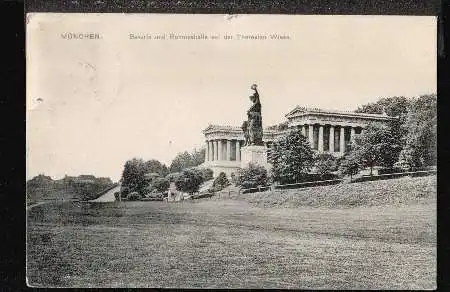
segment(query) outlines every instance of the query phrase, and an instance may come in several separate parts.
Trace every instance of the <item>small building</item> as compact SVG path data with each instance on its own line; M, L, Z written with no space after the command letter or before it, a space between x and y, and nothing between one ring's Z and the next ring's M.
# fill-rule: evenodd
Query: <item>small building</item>
M349 145L354 136L360 134L369 123L374 122L378 122L385 123L396 118L390 117L385 114L375 114L357 113L349 111L326 110L315 108L307 108L298 106L285 115L286 121L282 123L285 127L270 127L265 129L263 133L263 141L267 148L269 153L272 143L278 138L286 134L291 130L296 128L302 131L303 135L308 139L313 150L320 153L329 153L337 157L344 155L345 152L349 150ZM241 148L244 144L244 134L241 128L237 126L209 125L203 132L206 146L204 167L212 168L215 177L221 172L225 172L229 176L241 166Z

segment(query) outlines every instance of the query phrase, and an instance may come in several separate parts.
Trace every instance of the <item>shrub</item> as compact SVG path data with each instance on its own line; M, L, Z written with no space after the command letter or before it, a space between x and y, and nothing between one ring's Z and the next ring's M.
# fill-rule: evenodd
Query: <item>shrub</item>
M201 171L203 179L203 181L207 181L213 178L213 170L209 168L200 168L199 170Z
M129 196L127 195L132 191L127 187L122 185L120 191L122 198L125 197Z
M156 178L152 183L153 188L154 188L158 191L162 193L168 190L170 183L169 179L165 178Z
M127 197L128 200L132 201L136 201L141 199L142 197L138 192L134 191L134 192L129 193Z
M192 194L198 191L199 187L203 182L203 178L202 173L200 170L196 169L186 169L176 178L175 183L177 190L191 194Z
M119 201L120 199L120 194L122 193L118 192L115 192L114 195L116 201Z
M233 172L232 174L231 172L231 182L236 186L240 185L239 184L239 177L238 173Z
M216 178L213 183L211 191L220 191L224 189L226 187L230 185L230 183L226 176L227 175L223 172L221 172Z
M181 172L176 172L172 173L169 173L165 178L169 180L170 184L172 182L175 182L177 179L181 174Z
M255 188L259 186L266 186L268 182L268 178L267 171L264 167L258 165L250 164L245 168L238 170L237 181L238 179L238 186L246 189L249 188Z

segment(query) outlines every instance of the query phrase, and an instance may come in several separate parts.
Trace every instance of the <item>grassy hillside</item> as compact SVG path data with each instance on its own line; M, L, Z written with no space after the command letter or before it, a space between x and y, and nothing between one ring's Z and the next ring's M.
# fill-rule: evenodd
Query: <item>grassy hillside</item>
M86 180L85 176L73 177L69 177L59 180L54 180L48 176L40 175L28 181L27 182L27 187L26 191L27 199L27 203L30 204L41 201L54 200L69 200L73 199L86 200L95 199L97 194L103 190L113 185L113 182L108 178L96 178L90 175Z
M405 204L413 202L430 202L430 200L435 202L437 185L436 176L430 176L426 177L413 178L407 177L396 179L377 181L314 187L301 189L285 190L280 190L236 195L231 197L241 200L244 200L254 205L262 207L301 207L299 206L343 208L362 206L374 206L395 204ZM219 196L215 200L223 200Z

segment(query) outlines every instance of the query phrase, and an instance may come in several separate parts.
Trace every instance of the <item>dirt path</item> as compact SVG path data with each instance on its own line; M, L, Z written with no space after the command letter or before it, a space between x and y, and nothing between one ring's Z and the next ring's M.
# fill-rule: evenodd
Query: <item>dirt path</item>
M33 208L34 207L44 204L49 203L47 202L40 202L38 203L37 203L30 205L26 207L26 210L29 210Z
M115 197L114 193L120 191L120 185L106 192L105 194L94 200L90 200L90 202L113 202L115 201Z

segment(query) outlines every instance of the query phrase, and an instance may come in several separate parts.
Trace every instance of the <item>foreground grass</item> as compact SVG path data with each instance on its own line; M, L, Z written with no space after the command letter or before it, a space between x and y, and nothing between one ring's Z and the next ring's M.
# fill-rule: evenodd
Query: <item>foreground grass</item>
M435 289L436 267L436 213L435 202L432 195L409 203L348 208L313 208L309 206L293 208L262 208L251 206L244 200L208 200L168 204L158 202L94 203L78 205L67 203L39 205L29 211L27 242L27 271L28 283L33 286L104 287L183 287L216 288L392 289Z

